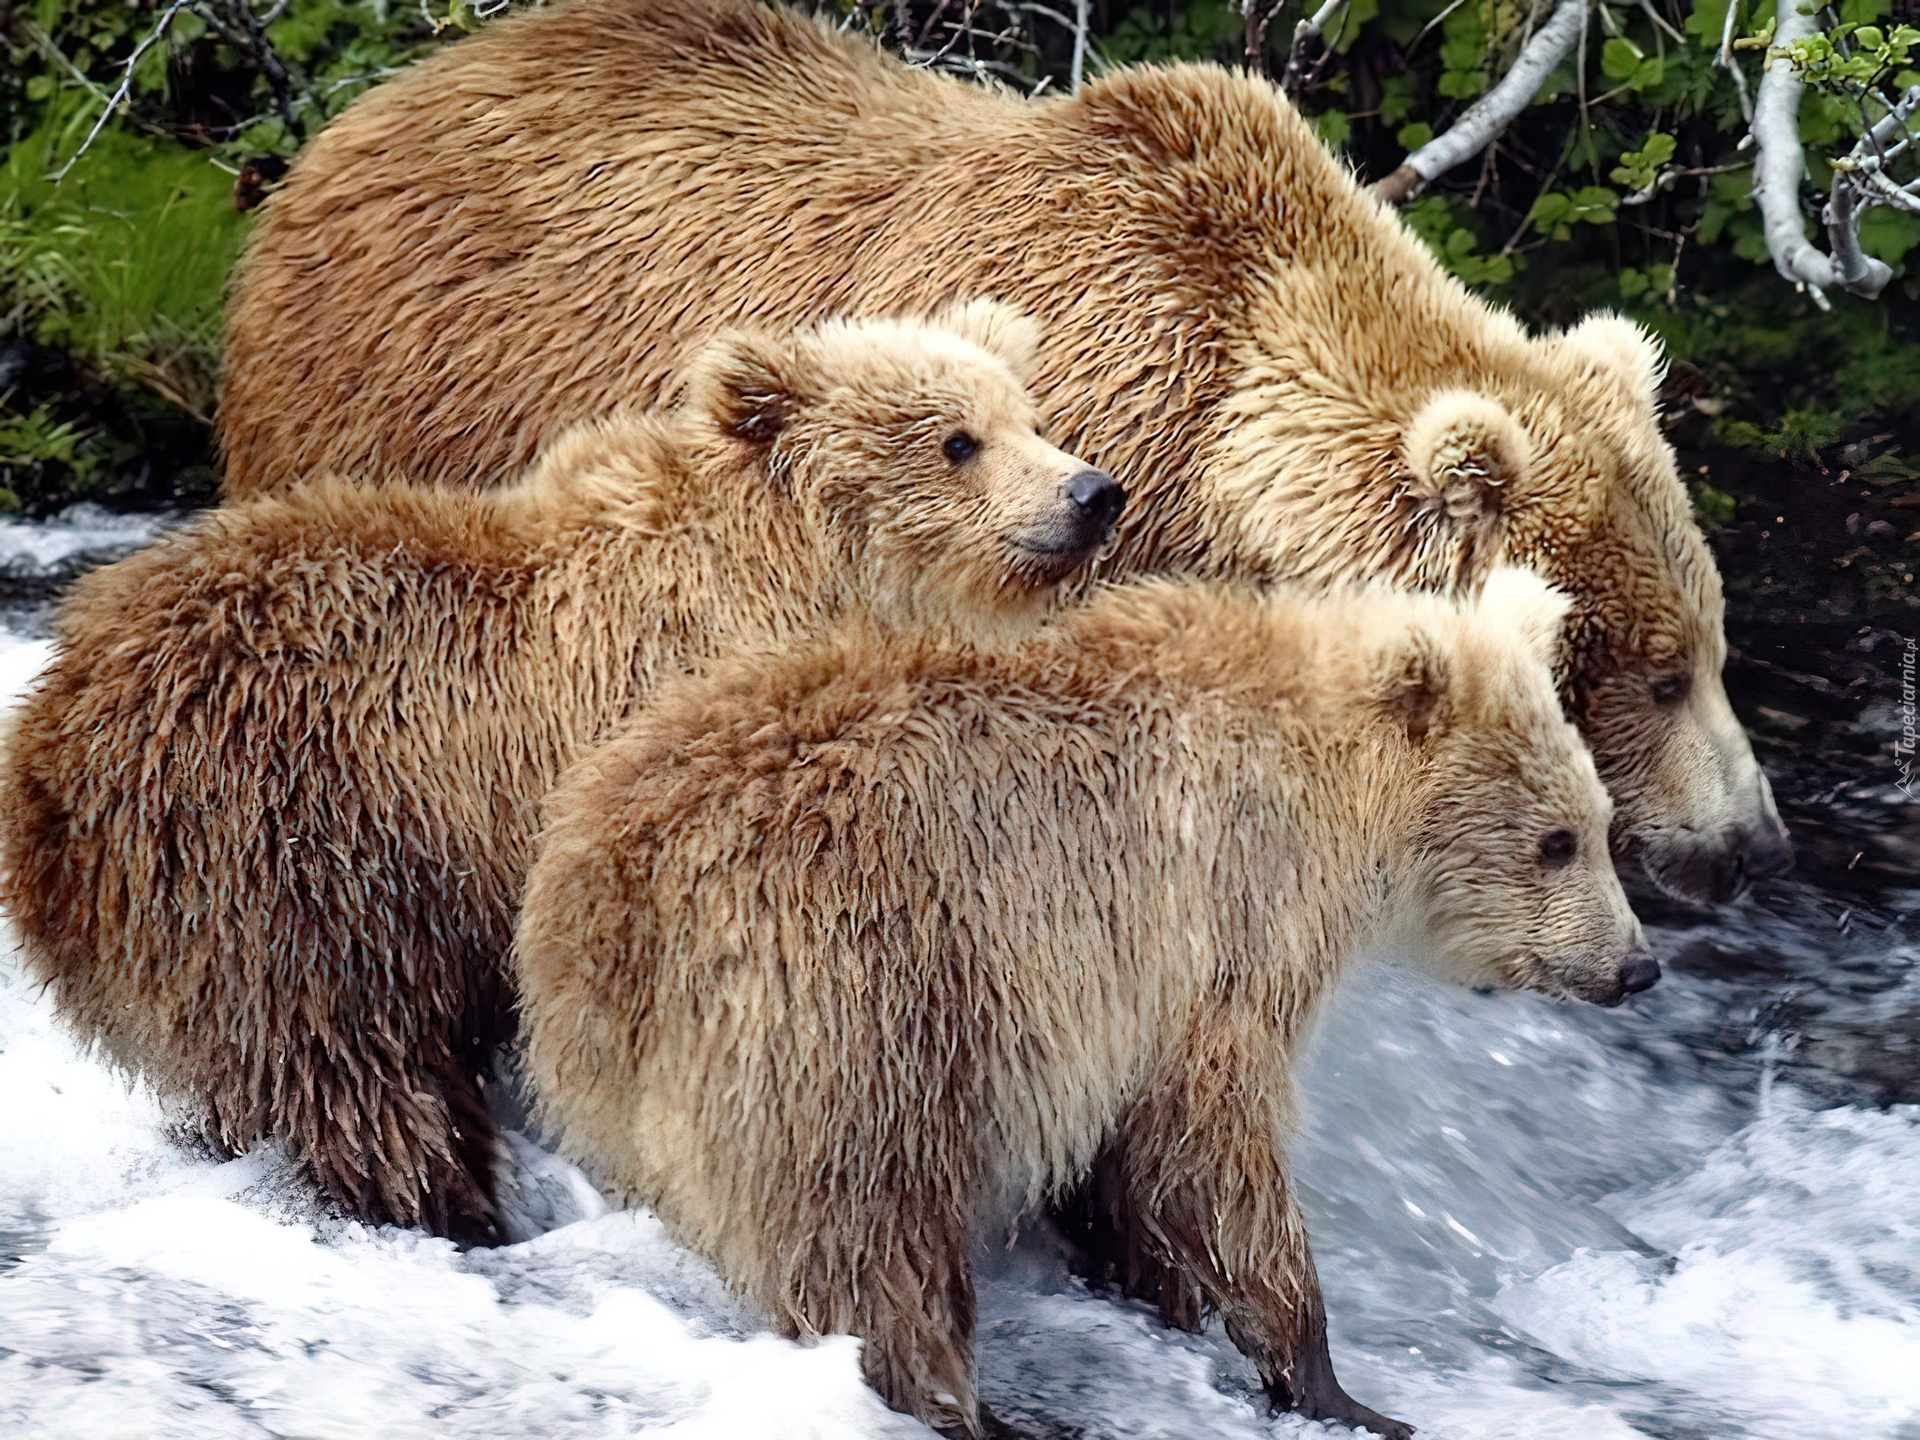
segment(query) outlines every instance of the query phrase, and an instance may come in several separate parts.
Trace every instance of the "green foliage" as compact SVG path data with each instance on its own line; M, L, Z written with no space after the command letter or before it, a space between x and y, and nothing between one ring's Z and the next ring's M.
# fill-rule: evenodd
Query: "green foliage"
M1622 153L1620 164L1611 170L1610 178L1634 194L1651 191L1661 169L1672 161L1678 143L1673 136L1653 130L1645 137L1639 150Z
M1176 9L1170 26L1164 29L1150 4L1129 11L1100 46L1112 63L1125 64L1220 58L1243 48L1244 19L1233 0L1195 0Z
M1766 447L1787 459L1804 463L1818 463L1821 451L1839 439L1846 426L1846 417L1838 411L1820 405L1790 408L1766 439Z
M1503 255L1485 256L1478 253L1479 238L1471 228L1461 222L1446 199L1440 196L1430 196L1408 207L1403 213L1410 229L1422 239L1450 272L1467 284L1479 286L1504 284L1514 277L1512 260Z
M1601 226L1613 224L1620 196L1614 191L1604 186L1584 186L1570 192L1546 192L1537 197L1527 217L1538 232L1558 240L1570 240L1574 224Z
M1784 56L1807 85L1826 92L1852 96L1898 68L1906 66L1915 47L1920 45L1920 29L1902 23L1887 29L1875 24L1844 22L1829 30L1816 33L1769 53Z
M1641 93L1652 91L1660 87L1665 76L1665 57L1659 54L1647 55L1632 41L1622 36L1606 40L1602 49L1601 68L1603 75L1619 87Z
M1313 128L1318 139L1330 149L1337 151L1345 147L1351 135L1351 123L1347 113L1336 109L1330 109L1322 112L1313 118Z
M11 330L77 356L110 380L149 386L190 410L209 411L217 369L218 331L225 282L244 232L245 218L233 208L231 176L180 143L109 127L57 187L47 176L58 158L75 152L93 118L88 109L70 104L51 113L42 128L9 147L0 180L0 334Z
M1618 284L1622 298L1630 302L1654 299L1668 294L1674 280L1674 268L1671 264L1655 263L1643 269L1625 265L1619 273Z
M1693 511L1703 528L1710 532L1732 523L1737 503L1732 496L1701 479L1697 478L1689 482L1688 489Z
M190 0L131 75L131 101L57 189L46 178L77 150L132 53L164 14L168 0L0 0L0 345L23 338L72 356L84 387L112 386L139 415L122 425L36 394L0 395L0 508L9 490L34 509L54 476L63 494L81 494L132 462L158 400L203 417L213 404L221 291L248 222L233 201L234 172L249 161L292 158L333 114L377 82L479 25L496 0L291 0L266 29L266 52L238 45L219 17L264 16L273 0ZM1569 55L1509 129L1492 161L1459 166L1402 214L1450 273L1513 304L1533 323L1566 324L1593 306L1625 307L1734 399L1716 429L1722 439L1810 460L1868 414L1920 413L1920 347L1894 337L1885 316L1920 303L1920 218L1885 206L1863 212L1860 243L1896 270L1879 306L1842 299L1824 316L1773 274L1754 202L1738 87L1716 60L1730 2L1739 64L1751 91L1770 55L1775 0L1622 0L1595 8L1582 71ZM1348 0L1287 81L1318 138L1365 177L1380 177L1448 127L1505 72L1547 12L1530 0ZM1781 53L1808 82L1799 120L1808 151L1807 227L1815 235L1820 191L1864 127L1884 114L1871 95L1920 83L1920 29L1888 0L1837 0L1829 28ZM1239 0L1129 0L1093 11L1115 23L1095 38L1095 65L1186 60L1243 64L1247 18ZM1023 30L990 71L1007 84L1065 87L1072 48L1069 4L1006 12L988 0L963 8L975 33ZM940 20L936 0L789 0L821 7L887 45ZM1295 24L1316 5L1296 0L1273 12L1263 64L1269 77L1285 75ZM1902 184L1920 174L1919 145L1896 161ZM1718 492L1696 486L1695 506L1710 519Z

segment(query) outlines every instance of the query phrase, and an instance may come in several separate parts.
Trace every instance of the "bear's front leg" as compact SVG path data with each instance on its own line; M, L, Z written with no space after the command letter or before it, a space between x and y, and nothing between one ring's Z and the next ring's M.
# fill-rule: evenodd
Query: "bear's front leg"
M1330 1364L1324 1307L1302 1215L1288 1188L1280 1147L1290 1107L1283 1057L1275 1063L1273 1038L1216 1015L1201 1044L1190 1050L1135 1104L1103 1159L1105 1174L1096 1185L1115 1227L1140 1253L1128 1262L1133 1279L1153 1282L1163 1309L1175 1323L1201 1308L1219 1311L1235 1344L1254 1361L1275 1407L1367 1429L1390 1440L1408 1440L1414 1429L1362 1405L1343 1391Z

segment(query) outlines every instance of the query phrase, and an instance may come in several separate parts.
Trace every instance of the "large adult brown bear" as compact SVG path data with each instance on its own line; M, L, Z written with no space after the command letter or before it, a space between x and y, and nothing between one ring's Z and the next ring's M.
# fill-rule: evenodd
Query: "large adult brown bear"
M749 0L566 0L468 39L369 93L318 137L264 211L231 310L219 431L231 495L246 495L323 469L463 482L509 478L562 423L653 398L686 348L718 324L801 324L835 311L927 310L949 297L994 294L1042 318L1049 338L1037 379L1061 443L1127 479L1135 497L1102 574L1176 569L1217 578L1388 576L1437 588L1477 580L1499 555L1532 566L1575 597L1559 677L1616 803L1614 845L1672 893L1724 899L1791 860L1767 786L1723 693L1722 593L1653 409L1659 356L1631 324L1606 316L1543 340L1470 295L1326 152L1271 84L1209 65L1121 71L1066 97L1034 103L899 65L862 40Z

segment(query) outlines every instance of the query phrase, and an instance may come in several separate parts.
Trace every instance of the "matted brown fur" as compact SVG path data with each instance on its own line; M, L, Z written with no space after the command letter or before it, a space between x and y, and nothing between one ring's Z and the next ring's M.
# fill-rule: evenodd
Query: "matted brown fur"
M487 1188L496 1137L475 1079L509 1022L496 990L542 797L561 770L653 683L731 645L793 641L852 606L925 628L994 636L1036 621L1052 586L1104 536L1059 492L1084 466L1037 437L1031 402L1004 360L965 335L1025 358L1031 330L999 307L972 306L937 327L890 323L832 324L785 341L739 335L709 348L676 412L589 424L564 437L520 486L490 495L326 481L222 511L83 581L60 613L56 657L12 721L0 767L0 896L20 933L28 967L78 1034L195 1108L224 1145L283 1140L353 1212L477 1240L496 1236ZM956 464L946 443L965 431L978 449Z
M460 42L358 100L311 145L261 212L229 315L219 422L229 493L243 496L330 467L471 485L506 477L567 420L655 396L685 349L715 325L926 307L954 296L995 295L1042 317L1050 333L1037 379L1062 444L1133 480L1138 493L1103 575L1152 571L1329 582L1366 576L1437 588L1476 583L1498 556L1534 567L1575 597L1559 672L1616 803L1616 846L1671 892L1723 899L1788 861L1783 828L1723 689L1722 591L1654 414L1657 349L1626 321L1602 316L1564 335L1536 339L1448 277L1393 213L1364 194L1269 82L1206 65L1119 71L1069 96L1032 102L917 70L758 0L564 0Z
M1534 577L1501 571L1478 609L1383 593L1307 604L1211 586L1147 583L1109 591L1010 652L944 648L861 628L787 657L742 659L662 690L617 738L581 761L557 786L515 937L531 1076L565 1149L661 1216L791 1332L861 1335L868 1377L890 1403L948 1431L977 1433L969 1256L981 1207L1028 1207L1084 1174L1108 1136L1125 1136L1122 1184L1150 1253L1224 1319L1279 1403L1403 1437L1408 1431L1347 1398L1331 1374L1317 1281L1282 1156L1293 1113L1291 1053L1355 952L1397 942L1462 980L1617 1002L1642 940L1607 853L1608 800L1578 734L1562 717L1547 665L1563 606Z

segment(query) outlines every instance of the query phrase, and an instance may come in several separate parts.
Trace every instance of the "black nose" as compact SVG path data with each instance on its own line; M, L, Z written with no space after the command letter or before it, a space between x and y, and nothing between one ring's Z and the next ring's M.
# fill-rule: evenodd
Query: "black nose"
M1647 990L1657 983L1661 976L1661 968L1658 963L1650 954L1638 953L1628 957L1620 966L1619 980L1625 994L1635 994Z
M1097 469L1086 469L1073 476L1065 483L1064 493L1090 524L1097 527L1103 536L1110 528L1121 512L1126 496L1122 487L1107 474Z
M1763 879L1782 875L1793 869L1794 857L1785 829L1776 822L1759 827L1749 834L1741 850L1741 868L1748 879Z

